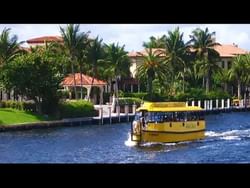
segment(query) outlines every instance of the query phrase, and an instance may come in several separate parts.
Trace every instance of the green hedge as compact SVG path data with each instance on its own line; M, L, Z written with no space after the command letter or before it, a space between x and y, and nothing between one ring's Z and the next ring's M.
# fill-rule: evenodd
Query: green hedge
M143 101L142 100L138 98L127 97L125 98L119 98L119 104L120 106L131 105L136 104L137 106L141 106L140 105Z
M71 100L73 101L67 101L59 103L59 113L60 118L70 118L85 117L89 117L96 116L97 114L97 113L94 109L94 107L92 103L87 101L81 100L75 101Z
M141 93L136 92L134 93L123 93L121 96L122 97L127 97L138 98L142 99L148 94L145 92L139 92ZM120 94L118 95L120 96Z
M32 102L28 102L26 101L24 102L9 100L5 101L0 101L0 107L3 108L11 108L20 110L29 111L35 112L36 108L35 104Z

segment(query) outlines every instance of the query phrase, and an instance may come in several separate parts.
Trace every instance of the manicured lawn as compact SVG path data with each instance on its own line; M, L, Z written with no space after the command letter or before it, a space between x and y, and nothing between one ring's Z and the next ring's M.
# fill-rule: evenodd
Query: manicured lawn
M6 125L22 123L35 122L43 121L46 119L43 116L34 114L30 112L21 111L13 109L7 108L0 108L0 125Z

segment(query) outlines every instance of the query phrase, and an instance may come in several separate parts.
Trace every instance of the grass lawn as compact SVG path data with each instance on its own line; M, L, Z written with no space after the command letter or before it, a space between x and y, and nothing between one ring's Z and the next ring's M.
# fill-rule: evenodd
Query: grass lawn
M0 108L0 126L2 125L6 125L22 123L35 122L43 121L46 119L41 115L39 115L29 112L22 111L14 109L8 108Z

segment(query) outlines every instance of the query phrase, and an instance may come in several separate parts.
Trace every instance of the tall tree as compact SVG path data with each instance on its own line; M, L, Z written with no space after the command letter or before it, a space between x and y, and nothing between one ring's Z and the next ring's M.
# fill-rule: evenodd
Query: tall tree
M143 47L148 48L165 48L166 35L164 35L162 36L157 38L153 36L150 37L150 41L148 42L143 42Z
M250 76L249 77L250 67L250 59L249 55L239 55L235 57L234 57L232 62L232 66L229 70L229 79L236 79L237 81L238 95L238 99L241 99L241 86L243 83L247 84L245 83L249 82Z
M93 85L95 77L96 78L98 78L98 64L103 63L104 54L104 50L102 44L103 39L99 39L98 35L95 39L90 41L90 45L89 45L87 58L89 63L90 63L91 70L91 74L89 74L93 77L91 83L91 88L89 93L88 94L88 100L90 99L90 95Z
M82 88L83 83L83 79L82 77L84 64L86 67L87 63L87 58L88 48L90 44L90 40L88 38L90 32L86 32L88 33L84 33L84 41L80 47L78 49L78 53L77 53L78 55L77 60L78 58L78 63L80 71L80 84L81 88L80 86L81 99L83 99L83 86Z
M164 61L163 60L161 56L162 52L158 50L154 50L151 48L148 49L146 49L146 53L148 53L145 55L141 53L140 54L143 58L143 63L138 66L137 69L137 75L139 78L140 79L147 79L147 92L149 93L151 100L152 98L152 86L153 80L157 78L162 84L165 80L167 74L168 76L169 72L169 68L168 64Z
M181 74L180 74L183 79L183 93L185 89L185 84L184 86L185 80L185 75L187 67L187 65L185 61L186 51L187 51L187 47L183 40L183 33L180 33L178 26L174 31L168 31L168 36L166 37L165 48L166 49L165 53L166 57L166 61L170 64L173 75L175 75L175 79L176 77L176 72L181 72Z
M128 57L128 52L127 52L124 50L125 46L124 44L121 48L118 43L117 45L113 43L109 45L105 45L106 56L105 60L108 64L109 62L109 67L107 71L109 72L112 79L115 79L115 93L117 99L118 97L118 78L120 78L122 76L127 76L130 72L130 61Z
M1 66L7 63L12 60L19 54L22 52L24 52L25 51L21 49L20 46L23 42L18 42L18 38L17 35L15 35L11 37L10 34L10 28L4 28L1 34L0 35L0 64Z
M190 35L191 40L188 42L192 44L191 45L190 47L194 50L194 52L201 63L200 65L200 69L204 72L204 77L206 81L206 92L209 92L211 85L211 77L213 73L220 70L220 67L216 64L219 60L219 53L213 48L217 45L221 45L218 43L216 43L213 37L215 36L215 32L210 33L208 29L203 30L199 28L198 28L193 31L192 30L192 35Z
M59 97L57 92L60 86L63 76L59 71L56 58L51 52L47 50L43 47L40 46L36 48L33 48L31 52L23 55L19 56L9 63L4 65L0 74L0 77L4 84L7 89L15 89L18 94L26 96L34 101L36 105L37 112L42 113L53 113L56 107L59 100Z
M78 63L79 59L78 60L79 55L79 51L84 43L86 38L86 33L82 32L80 32L80 26L79 24L73 25L75 24L70 24L65 28L60 27L60 30L63 40L66 50L66 52L70 58L71 70L72 73L74 77L74 88L75 98L78 99L76 87L75 69L75 65Z
M10 28L4 28L1 34L0 35L0 68L6 64L12 61L16 57L20 54L26 52L19 46L24 42L18 42L18 38L17 35L10 36ZM2 80L0 80L0 93L4 87L4 83L3 85Z

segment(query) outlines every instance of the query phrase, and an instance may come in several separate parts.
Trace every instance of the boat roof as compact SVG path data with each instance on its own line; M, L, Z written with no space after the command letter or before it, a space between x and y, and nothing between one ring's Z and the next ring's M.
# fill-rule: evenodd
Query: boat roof
M144 111L159 112L169 112L186 111L202 111L203 109L203 108L196 106L186 106L186 103L184 102L145 102L142 106L137 109L136 111L141 111L146 110Z

